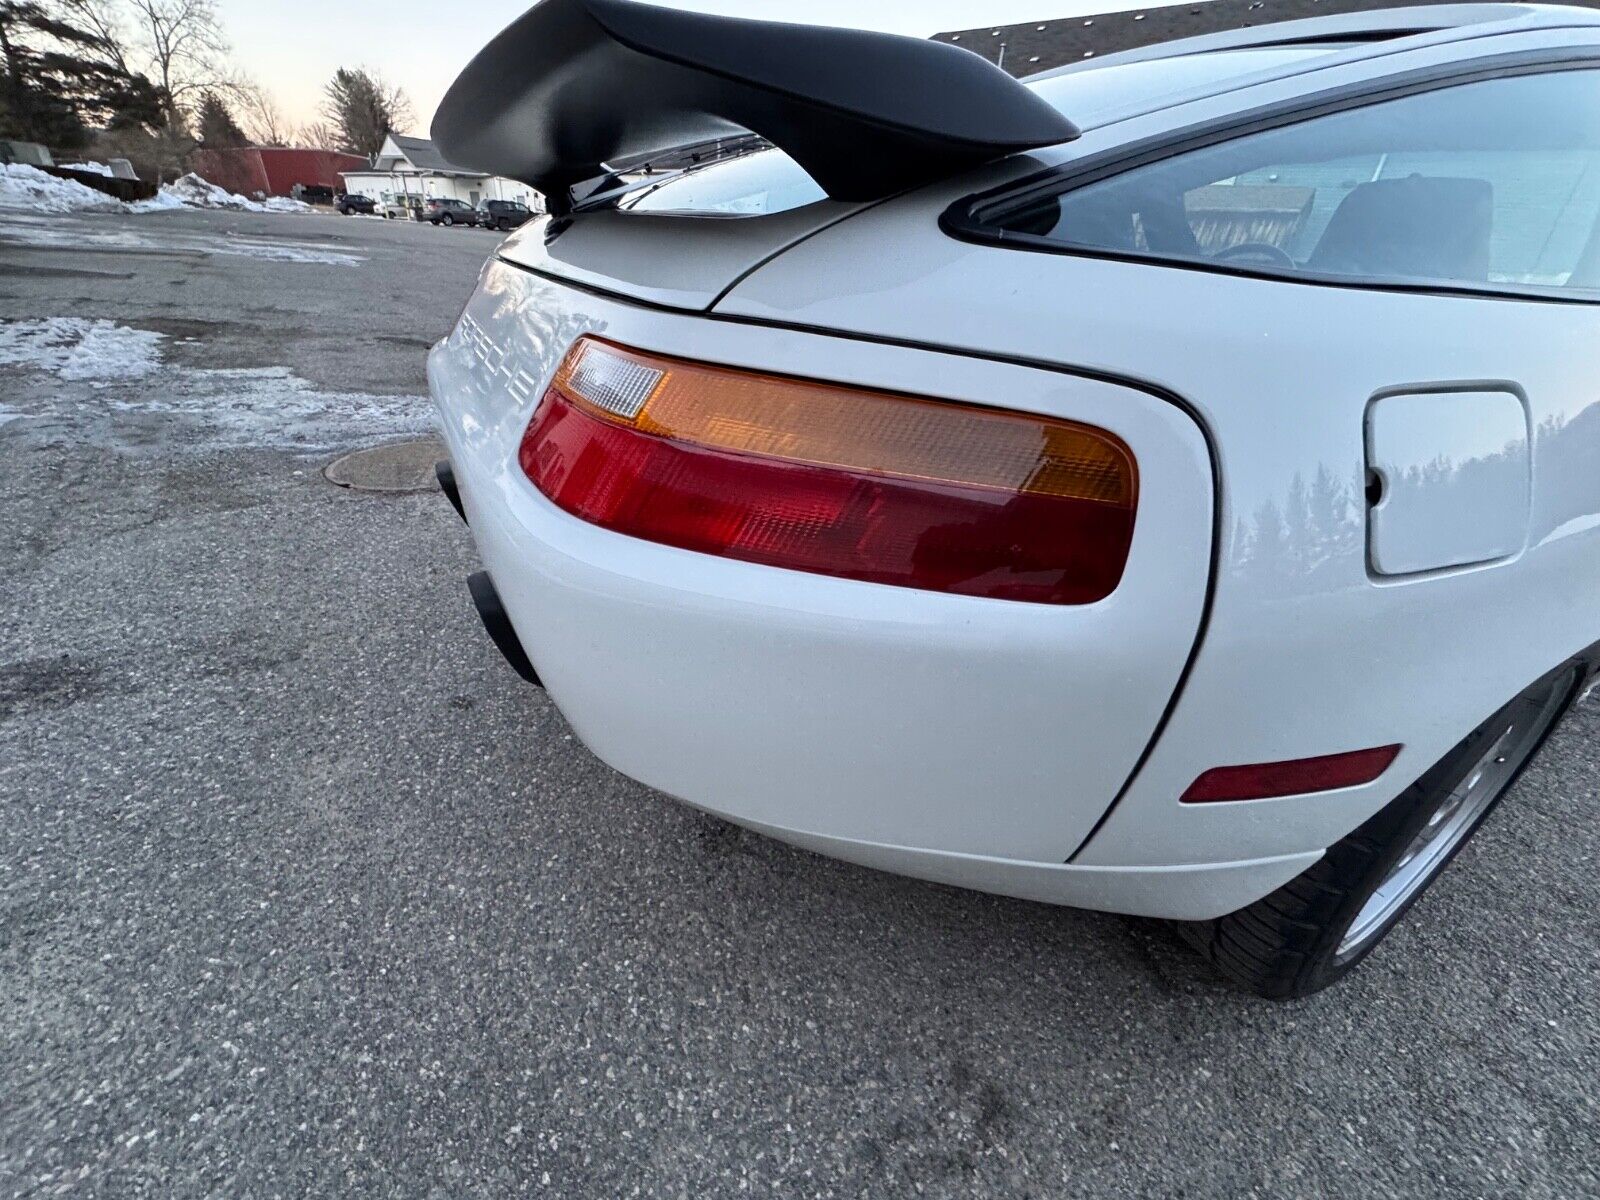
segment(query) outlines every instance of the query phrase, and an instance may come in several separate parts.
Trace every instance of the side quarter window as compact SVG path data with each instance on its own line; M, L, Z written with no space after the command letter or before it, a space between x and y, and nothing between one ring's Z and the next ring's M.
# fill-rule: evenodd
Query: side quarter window
M1068 247L1352 282L1458 286L1600 294L1600 69L1520 75L1450 86L1323 115L1182 152L1098 181L998 210L989 225Z

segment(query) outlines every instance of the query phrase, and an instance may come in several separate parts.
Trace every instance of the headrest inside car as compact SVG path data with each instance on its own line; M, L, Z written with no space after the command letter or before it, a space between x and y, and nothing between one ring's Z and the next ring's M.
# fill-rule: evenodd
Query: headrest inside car
M1494 201L1491 183L1472 178L1412 177L1358 184L1340 203L1306 266L1311 270L1345 275L1487 282Z

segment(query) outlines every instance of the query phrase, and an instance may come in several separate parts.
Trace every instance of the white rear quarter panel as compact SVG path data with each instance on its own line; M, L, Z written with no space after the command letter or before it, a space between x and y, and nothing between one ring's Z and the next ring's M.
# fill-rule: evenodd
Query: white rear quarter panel
M1600 312L1596 305L1396 293L1252 279L1181 268L978 246L930 232L947 203L1031 170L1014 159L979 179L890 202L816 236L752 274L717 307L719 313L1029 360L1144 381L1190 402L1214 438L1221 474L1221 541L1214 607L1198 658L1168 727L1116 810L1074 862L1104 864L1206 862L1323 849L1361 823L1518 691L1600 637ZM1525 394L1534 438L1534 479L1526 549L1491 564L1388 580L1373 578L1366 536L1364 418L1373 396L1439 388ZM1308 797L1185 807L1177 799L1206 768L1326 754L1394 743L1406 745L1394 768L1376 784ZM1244 106L1227 97L1093 132L1055 161ZM1560 45L1595 34L1566 32L1485 40L1484 53ZM1302 85L1288 81L1252 90L1251 100L1266 103L1291 97ZM1412 66L1461 55L1454 49L1414 53ZM1341 73L1330 82L1355 82L1371 65Z
M1214 531L1212 472L1206 440L1185 411L1148 393L1060 372L659 311L606 299L507 265L492 265L457 331L430 357L433 387L475 538L531 659L575 731L606 762L654 787L739 820L840 839L1060 864L1098 822L1145 750L1190 656L1204 609ZM535 490L516 465L518 443L555 365L577 336L591 331L636 347L718 363L1064 417L1109 429L1134 450L1143 479L1132 554L1122 584L1110 598L1088 607L1049 606L947 595L823 577L716 558L609 533L561 512Z

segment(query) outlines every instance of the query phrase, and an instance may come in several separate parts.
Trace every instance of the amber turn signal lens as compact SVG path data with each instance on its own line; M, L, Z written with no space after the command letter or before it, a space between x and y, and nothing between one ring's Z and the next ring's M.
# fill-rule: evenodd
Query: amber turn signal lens
M1131 452L1111 433L1071 422L701 364L644 353L585 336L567 354L524 436L519 461L531 481L561 508L611 530L679 547L764 564L901 586L1056 604L1093 603L1114 591L1127 562L1137 501L1137 473Z

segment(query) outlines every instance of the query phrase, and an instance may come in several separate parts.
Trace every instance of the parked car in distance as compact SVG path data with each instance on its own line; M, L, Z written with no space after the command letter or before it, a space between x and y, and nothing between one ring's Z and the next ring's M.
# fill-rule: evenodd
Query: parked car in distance
M359 193L340 195L335 202L336 209L342 215L360 214L365 215L374 215L378 206L373 198Z
M474 225L479 224L479 214L477 209L463 201L451 198L434 198L426 201L423 218L435 226L443 225L448 226L457 224Z
M481 205L479 213L479 222L484 228L500 231L508 231L518 228L529 220L534 214L528 206L518 202L495 200L488 200Z
M386 219L408 219L421 220L421 198L392 193L384 193L377 206L377 212Z

